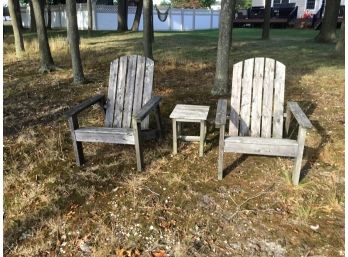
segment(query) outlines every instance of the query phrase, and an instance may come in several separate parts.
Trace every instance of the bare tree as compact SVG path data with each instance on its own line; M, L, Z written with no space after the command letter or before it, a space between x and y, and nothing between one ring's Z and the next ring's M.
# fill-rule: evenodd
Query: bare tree
M137 6L135 15L133 23L131 30L134 32L138 31L139 29L140 20L142 12L143 6L143 0L138 0L137 2Z
M36 24L34 10L32 2L32 0L29 1L30 11L30 31L32 32L36 32Z
M345 19L343 19L340 30L340 34L336 45L335 49L337 53L338 54L342 54L344 57L345 53Z
M144 50L144 54L145 56L150 58L153 59L152 44L152 39L151 18L151 13L150 6L151 8L151 3L149 3L153 0L144 0L143 9L144 9L143 14L143 27L144 25L143 32L143 38Z
M79 41L80 41L77 22L76 0L67 0L66 3L67 10L68 26L68 40L71 56L72 65L74 81L75 84L81 84L85 82L86 81L84 75L81 60L79 46Z
M87 0L88 17L88 35L91 36L92 32L93 21L92 18L92 0Z
M35 17L39 47L40 57L40 71L43 72L51 71L55 69L56 68L52 57L49 45L46 27L42 9L43 2L40 0L32 0Z
M235 0L222 0L221 3L220 19L219 28L219 34L217 54L216 67L216 71L215 75L214 86L211 92L214 95L223 95L228 93L229 89L228 90L229 64L229 58L232 39L232 35L233 9L235 5Z
M8 0L8 7L11 18L11 21L14 35L15 43L15 48L17 57L21 57L24 51L25 51L24 47L24 43L23 38L21 26L19 26L19 22L18 17L16 13L15 7L15 3L13 2L17 1L18 3L18 0Z
M337 19L339 11L340 4L340 0L326 0L326 2L324 16L319 34L316 36L315 40L318 42L327 43L331 43L336 41L336 37Z
M51 5L49 1L50 0L47 0L46 4L47 8L47 29L51 29L51 15L52 17L51 10Z
M129 30L128 29L127 23L128 9L127 0L118 0L118 16L117 14L118 20L118 28L117 30L121 32Z
M271 4L272 0L266 0L265 7L264 18L262 34L262 40L268 40L270 37L270 29L271 11Z

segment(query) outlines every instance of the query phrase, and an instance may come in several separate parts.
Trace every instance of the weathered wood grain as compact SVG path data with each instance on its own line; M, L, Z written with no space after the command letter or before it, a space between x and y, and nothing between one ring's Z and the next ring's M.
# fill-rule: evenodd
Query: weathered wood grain
M293 102L289 101L288 103L288 107L293 116L298 123L300 127L307 128L305 129L310 129L313 127L310 121L304 113L300 107L297 102Z
M274 78L274 73L275 61L272 59L266 58L265 61L264 85L263 90L263 94L262 115L262 120L261 137L267 138L271 137L272 115L272 106L273 100Z
M284 102L285 80L285 65L277 61L276 60L274 87L274 95L273 122L273 130L272 137L275 138L282 138L283 134L284 114Z
M85 128L80 128L76 130L75 131L76 140L78 141L89 142L99 142L108 143L125 144L129 144L134 145L134 136L133 129L121 128L114 128L106 127L102 128L88 127L83 127Z
M284 139L268 138L246 137L226 137L224 141L225 145L225 152L230 152L251 154L266 155L276 156L295 157L297 153L298 144L296 140Z
M122 56L119 61L119 69L117 85L117 92L115 101L116 101L115 105L114 118L113 127L117 127L118 128L122 127L123 112L124 102L125 93L126 81L127 70L128 62L128 56Z
M218 101L216 115L215 120L215 124L216 128L220 128L219 127L226 124L227 108L227 99L219 99Z
M107 99L106 114L104 123L106 127L112 127L113 125L115 108L116 98L117 85L118 75L119 59L117 59L112 62L111 61L110 69L109 82Z
M209 106L191 105L177 104L174 109L170 115L170 118L173 118L183 120L198 120L198 121L202 120L206 120L209 112Z
M231 92L231 105L230 116L229 131L229 135L233 136L237 136L239 131L239 120L240 108L241 94L242 76L243 66L243 62L239 62L239 63L233 65L232 89Z
M262 96L263 83L264 75L264 58L255 58L255 64L254 71L253 84L252 101L251 122L251 136L254 137L259 137L260 135L261 126Z
M137 62L137 56L133 55L134 56L129 56L128 62L127 73L126 84L124 100L123 116L122 125L123 128L130 128L131 126L131 122L133 107L133 105L135 86L136 66Z
M242 84L241 106L240 115L240 124L239 135L242 136L246 136L250 135L250 118L252 94L253 71L254 69L254 59L249 59L244 61L244 66Z
M145 73L144 82L143 94L142 105L143 107L151 98L153 82L154 64L154 61L149 58L147 58L146 61ZM149 117L148 117L144 119L141 124L142 129L147 129L149 126Z

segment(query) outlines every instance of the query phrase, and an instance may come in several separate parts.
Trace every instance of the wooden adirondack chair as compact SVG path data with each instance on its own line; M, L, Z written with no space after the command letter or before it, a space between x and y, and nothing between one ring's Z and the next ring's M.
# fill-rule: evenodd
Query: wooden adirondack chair
M154 65L153 60L141 56L134 55L130 56L124 56L111 62L108 92L107 100L104 95L98 95L88 100L83 102L65 114L68 119L76 160L78 166L82 165L84 161L82 142L97 142L135 145L137 165L137 167L140 172L143 168L142 139L154 137L162 134L162 129L160 111L159 105L161 98L157 96L152 96L152 92ZM80 128L78 122L77 115L82 111L96 103L102 107L104 116L104 127L86 127ZM149 115L151 111L155 111L157 130L148 130L149 126Z
M218 179L222 179L223 175L223 156L224 152L232 152L250 154L290 157L295 158L292 180L293 184L297 185L299 181L306 131L313 126L296 102L287 102L287 112L283 114L284 106L285 65L279 62L269 58L253 58L234 64L233 72L231 98L229 116L229 133L225 137L225 128L227 116L227 100L223 99L219 99L218 103L215 124L220 129L218 171ZM287 135L292 117L294 117L299 126L298 138L295 140L283 138L283 125L285 117L285 132Z

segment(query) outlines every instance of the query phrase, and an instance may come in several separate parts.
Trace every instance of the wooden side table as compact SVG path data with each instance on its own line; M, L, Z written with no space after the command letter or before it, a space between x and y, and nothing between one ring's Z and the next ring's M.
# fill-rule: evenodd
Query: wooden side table
M204 150L204 144L207 131L206 121L209 111L209 106L191 105L177 104L169 117L172 119L173 133L173 155L177 154L177 140L180 139L184 141L196 141L200 142L199 152L199 156L202 158ZM181 135L181 124L182 122L200 123L200 136L187 136Z

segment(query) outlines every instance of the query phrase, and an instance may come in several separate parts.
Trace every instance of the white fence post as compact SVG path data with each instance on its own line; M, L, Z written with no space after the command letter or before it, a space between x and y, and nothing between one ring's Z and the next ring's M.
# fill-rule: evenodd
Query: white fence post
M193 18L193 26L192 30L195 30L195 26L196 28L195 23L196 10L194 7L193 12L193 16L192 14Z
M97 16L96 11L97 13L96 5L96 1L92 1L92 18L93 16L92 21L92 30L97 30Z

